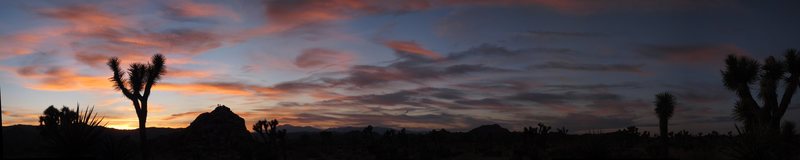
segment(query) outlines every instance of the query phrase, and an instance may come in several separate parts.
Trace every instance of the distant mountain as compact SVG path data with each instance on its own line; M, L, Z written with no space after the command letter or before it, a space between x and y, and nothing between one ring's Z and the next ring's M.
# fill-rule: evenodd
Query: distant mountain
M468 132L468 133L473 134L477 134L481 135L490 134L494 135L507 134L511 132L508 129L504 128L498 124L493 124L491 125L483 125L473 129Z
M294 133L311 132L319 132L323 130L318 128L307 126L296 126L288 124L284 125L281 125L277 127L279 130L284 129L288 132L286 133Z
M3 139L2 143L3 147L3 154L4 158L11 158L28 156L33 155L39 155L44 154L46 150L43 146L46 144L44 140L40 135L40 131L38 130L37 126L25 125L14 125L12 126L3 126Z
M345 126L347 127L338 127L325 129L325 131L335 132L340 133L344 133L348 132L355 131L361 132L367 126L361 127ZM382 134L387 131L389 130L393 130L400 131L397 129L390 128L384 127L379 127L373 126L373 132L374 132Z
M147 130L148 139L154 139L165 135L169 135L180 131L186 128L166 128L148 127ZM130 130L125 129L125 130L111 128L107 128L104 130L104 134L118 136L129 136L133 140L138 141L139 138L138 133L139 135L138 130L134 129Z
M10 126L3 126L3 151L5 158L36 157L44 157L53 156L47 148L48 144L41 135L38 126L28 125L14 125ZM119 138L124 137L129 137L131 141L135 141L138 142L138 130L122 130L111 128L104 128L102 133L103 137L99 143L103 143L113 137ZM149 139L153 140L166 135L170 135L178 132L182 130L182 128L148 128ZM102 151L103 145L98 145L99 148L93 150Z

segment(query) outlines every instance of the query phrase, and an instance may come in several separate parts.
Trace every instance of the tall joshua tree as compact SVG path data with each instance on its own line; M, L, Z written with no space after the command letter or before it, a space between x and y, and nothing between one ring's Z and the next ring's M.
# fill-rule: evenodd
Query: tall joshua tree
M255 123L252 128L257 134L259 136L255 139L261 139L266 146L268 151L268 155L271 157L277 157L274 155L279 154L274 150L280 150L281 157L285 160L287 156L286 154L286 150L285 146L286 142L285 135L286 137L286 130L277 128L279 121L275 119L271 120L263 119L265 120L260 120Z
M764 60L763 65L756 60L745 56L729 55L725 60L726 68L721 71L724 84L728 89L735 92L738 98L733 110L733 115L736 120L743 122L744 126L744 132L740 131L739 142L733 148L736 157L742 159L791 159L798 149L796 145L791 144L792 139L786 137L794 137L792 123L785 123L781 126L782 119L800 83L800 57L795 49L789 49L781 59L770 56ZM752 95L750 85L757 84L759 88L755 89L758 93L756 98ZM784 92L780 96L778 92ZM790 136L781 134L790 134ZM777 87L785 87L780 89Z
M666 138L668 131L668 123L669 119L673 116L675 104L676 104L676 98L671 94L667 92L663 92L655 95L656 100L655 103L656 106L655 111L658 117L659 121L660 134L663 139L667 139Z
M146 141L146 124L148 109L148 104L147 102L150 95L152 86L158 81L165 72L165 60L164 56L160 54L157 54L152 57L150 64L136 63L130 64L130 68L125 72L122 71L119 66L120 62L118 58L112 57L107 64L113 72L113 76L109 79L114 83L114 89L121 91L124 96L132 101L136 113L138 118L142 157L144 160L149 158ZM124 77L127 73L127 78Z
M654 102L656 106L655 111L657 116L659 120L660 136L664 145L664 155L668 154L667 139L669 120L673 115L676 102L676 98L672 94L668 92L664 92L655 95L656 100Z
M735 92L738 98L734 108L734 117L738 120L743 122L745 126L745 131L755 131L771 133L778 133L780 130L780 123L797 89L800 82L800 59L796 49L790 49L785 53L783 61L771 56L767 57L762 66L757 60L744 56L730 55L725 59L726 68L721 71L723 78L724 85L730 90ZM758 82L759 87L757 97L761 101L760 105L752 95L750 85ZM777 94L779 86L785 87L781 96Z

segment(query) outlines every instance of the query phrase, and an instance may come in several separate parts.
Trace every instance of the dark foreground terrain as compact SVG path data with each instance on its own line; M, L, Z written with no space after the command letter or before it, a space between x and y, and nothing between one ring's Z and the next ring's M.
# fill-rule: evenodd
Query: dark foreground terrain
M393 129L369 126L361 128L349 127L320 130L308 127L280 126L278 130L289 130L285 135L262 137L257 133L248 132L243 120L226 107L219 107L212 112L201 114L189 127L180 129L160 128L148 128L153 159L377 159L381 160L406 159L615 159L665 159L662 140L648 132L639 131L635 126L609 133L572 134L565 128L555 129L542 124L527 128L521 132L512 132L499 125L484 125L466 132L450 132L442 129L423 132L411 132L404 129ZM668 157L676 159L740 159L748 154L747 149L751 148L740 140L736 133L713 133L690 134L685 131L670 133ZM3 156L7 159L23 159L56 158L60 157L59 148L55 148L40 135L37 126L16 125L4 127L3 134ZM139 159L137 132L133 130L121 130L105 128L99 141L90 147L78 149L86 153L80 158L95 159ZM784 152L786 159L797 159L795 152ZM797 145L796 135L794 140L786 145Z

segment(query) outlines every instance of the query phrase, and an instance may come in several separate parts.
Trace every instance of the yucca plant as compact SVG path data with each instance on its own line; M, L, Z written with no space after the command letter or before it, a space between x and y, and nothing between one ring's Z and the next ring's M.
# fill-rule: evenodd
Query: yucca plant
M96 113L93 112L93 107L85 110L81 111L80 106L74 111L65 106L60 111L51 105L44 111L42 116L39 118L40 126L39 126L41 134L51 146L51 149L65 157L76 157L87 156L97 142L104 128L105 123L101 125L103 118L98 118Z

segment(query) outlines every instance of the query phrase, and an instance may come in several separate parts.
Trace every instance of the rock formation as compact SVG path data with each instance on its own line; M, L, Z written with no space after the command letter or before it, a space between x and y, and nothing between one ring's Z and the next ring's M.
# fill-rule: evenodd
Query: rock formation
M176 136L171 138L175 141L174 146L166 149L174 151L176 156L194 159L250 159L254 142L250 133L246 128L244 119L235 114L227 106L218 106L211 112L202 113L185 129Z

